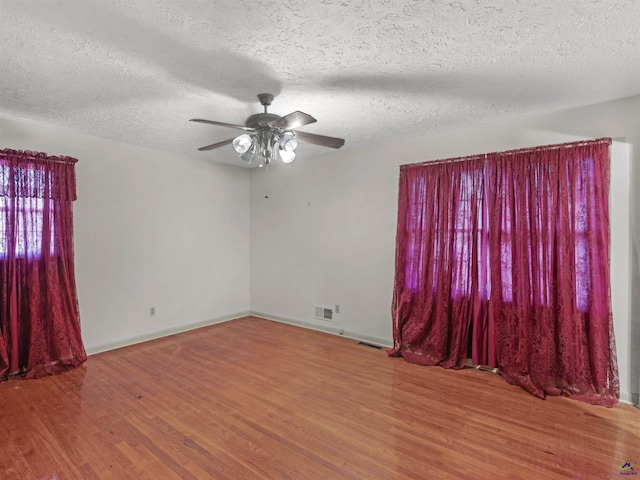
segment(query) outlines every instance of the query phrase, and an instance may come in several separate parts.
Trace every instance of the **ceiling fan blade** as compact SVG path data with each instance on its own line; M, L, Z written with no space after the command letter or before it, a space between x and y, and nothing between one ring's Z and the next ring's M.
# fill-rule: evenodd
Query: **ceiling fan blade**
M228 139L217 143L202 147L198 148L199 151L205 151L210 150L227 145L228 145L232 143L234 139L232 138L233 139Z
M304 142L337 149L343 146L346 140L339 138L326 136L315 134L305 132L295 131L295 135L298 140Z
M209 124L228 127L232 128L241 129L247 131L251 131L255 130L253 128L239 125L209 120L201 119L190 119L189 121Z
M295 111L276 120L269 122L269 126L279 128L283 130L289 130L297 128L318 121L313 117L300 111Z

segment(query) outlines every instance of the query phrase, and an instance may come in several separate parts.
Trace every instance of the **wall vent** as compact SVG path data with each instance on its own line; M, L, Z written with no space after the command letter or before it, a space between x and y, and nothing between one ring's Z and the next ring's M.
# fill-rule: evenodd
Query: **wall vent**
M329 307L323 306L315 305L315 318L321 320L328 321L332 322L334 313L333 309Z
M376 349L378 350L382 350L383 348L382 346L362 341L357 342L358 347L359 346L364 346L370 348Z

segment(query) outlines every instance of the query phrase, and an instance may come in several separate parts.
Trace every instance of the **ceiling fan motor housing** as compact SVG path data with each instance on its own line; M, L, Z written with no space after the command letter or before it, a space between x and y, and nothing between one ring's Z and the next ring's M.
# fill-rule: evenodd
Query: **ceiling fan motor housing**
M266 126L268 123L280 118L280 116L275 114L267 113L260 113L258 114L254 114L247 118L246 123L246 127L257 128L262 126Z

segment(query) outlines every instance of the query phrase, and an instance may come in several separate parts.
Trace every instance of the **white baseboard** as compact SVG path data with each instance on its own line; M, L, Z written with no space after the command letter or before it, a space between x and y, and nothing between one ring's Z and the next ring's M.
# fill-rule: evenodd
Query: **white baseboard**
M631 394L627 392L621 392L620 394L619 403L627 404L629 405L633 405L633 403L631 399Z
M152 340L185 332L212 325L222 323L250 315L250 312L246 311L227 315L187 325L182 325L175 327L151 332L138 336L124 339L114 342L86 347L85 348L88 355L92 355L107 351L116 349Z
M251 311L251 315L257 317L277 322L299 327L331 334L369 343L384 347L391 347L393 342L388 339L384 339L363 334L359 332L355 332L344 330L329 324L328 325L306 322L261 312Z

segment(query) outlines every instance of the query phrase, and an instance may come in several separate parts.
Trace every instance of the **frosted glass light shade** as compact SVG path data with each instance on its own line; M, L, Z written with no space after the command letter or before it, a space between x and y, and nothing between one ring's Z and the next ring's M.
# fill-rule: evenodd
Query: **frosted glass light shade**
M248 151L252 145L253 141L250 135L246 134L242 134L234 139L232 144L235 151L242 154Z
M283 148L282 148L280 149L279 150L280 157L284 163L288 164L294 161L296 155L294 151L292 150L287 150Z
M256 156L254 147L240 154L240 158L248 164L254 163L253 162Z
M297 147L298 143L293 132L285 132L281 139L281 148L288 152L293 152Z

